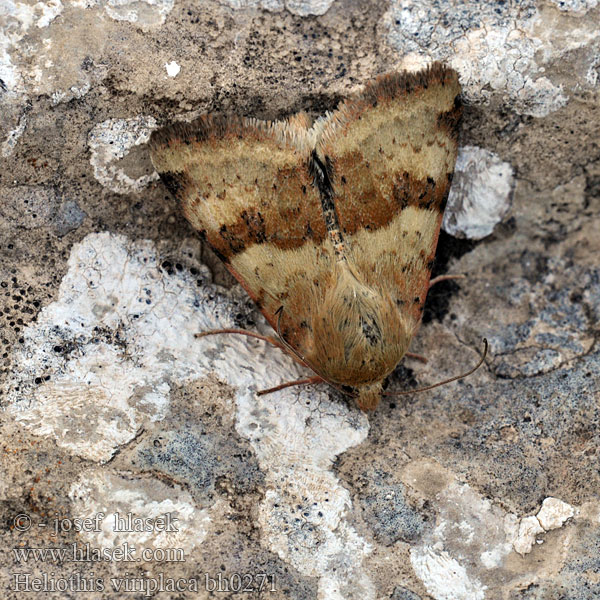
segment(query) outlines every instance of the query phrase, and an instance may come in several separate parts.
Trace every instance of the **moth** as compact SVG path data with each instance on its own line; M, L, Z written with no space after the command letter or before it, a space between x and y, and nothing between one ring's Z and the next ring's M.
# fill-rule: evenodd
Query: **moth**
M419 326L429 284L442 218L456 160L459 121L461 117L460 86L456 72L438 62L418 73L387 73L368 84L361 93L342 102L337 109L312 123L307 114L299 113L286 120L273 122L248 118L205 115L193 124L178 124L153 133L150 144L152 162L167 187L180 202L185 215L259 307L279 337L267 337L245 330L220 330L212 333L240 333L271 341L315 373L315 377L283 384L273 390L299 383L324 381L355 397L361 410L373 410L380 400L383 382L404 356Z

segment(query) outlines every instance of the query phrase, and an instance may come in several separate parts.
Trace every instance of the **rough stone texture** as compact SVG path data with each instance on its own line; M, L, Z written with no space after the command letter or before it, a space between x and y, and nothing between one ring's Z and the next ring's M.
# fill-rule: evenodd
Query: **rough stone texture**
M456 237L477 240L483 239L492 233L496 225L505 217L509 210L514 179L510 164L502 161L492 152L474 146L462 146L459 150L456 162L453 181L442 226L446 232Z
M255 590L247 597L280 599L589 600L600 596L599 414L600 226L600 7L595 0L506 2L267 0L244 2L10 0L0 14L0 384L2 412L0 597L5 598L90 597L228 598L244 587ZM432 59L445 60L459 72L466 102L460 150L464 160L446 222L451 235L441 235L436 273L466 273L467 279L441 283L432 290L423 324L411 350L428 356L428 365L406 359L389 380L388 391L426 385L467 370L478 359L482 336L491 342L485 365L468 379L416 395L390 397L368 418L323 385L257 397L255 391L301 375L301 369L275 349L242 337L193 338L197 330L239 326L269 331L264 320L186 223L152 169L146 143L153 128L210 111L274 118L300 110L320 115L376 74L396 68L415 68ZM54 553L24 556L28 548L52 549ZM128 515L144 520L117 527Z

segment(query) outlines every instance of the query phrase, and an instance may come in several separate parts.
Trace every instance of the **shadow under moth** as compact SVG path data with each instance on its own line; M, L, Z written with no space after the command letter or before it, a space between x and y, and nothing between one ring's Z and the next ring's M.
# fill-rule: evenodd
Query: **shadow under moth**
M278 346L316 374L311 378L283 384L267 392L293 384L324 381L355 397L361 410L373 410L380 400L383 382L404 356L419 325L429 285L439 232L457 155L458 126L461 115L460 88L456 72L438 62L418 73L390 73L370 82L361 93L341 103L335 111L312 122L303 112L283 121L269 122L248 118L205 115L193 124L178 124L153 133L150 144L152 161L165 184L182 205L184 214L253 299L276 332L278 339L243 330L218 330L211 333L240 333L264 339Z

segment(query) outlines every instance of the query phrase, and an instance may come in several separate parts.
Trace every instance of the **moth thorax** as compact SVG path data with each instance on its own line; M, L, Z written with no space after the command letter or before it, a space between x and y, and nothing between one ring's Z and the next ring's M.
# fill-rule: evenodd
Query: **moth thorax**
M314 350L307 358L321 376L332 382L351 386L379 382L391 372L408 349L412 333L397 307L387 293L372 288L359 281L349 267L340 266L313 318Z

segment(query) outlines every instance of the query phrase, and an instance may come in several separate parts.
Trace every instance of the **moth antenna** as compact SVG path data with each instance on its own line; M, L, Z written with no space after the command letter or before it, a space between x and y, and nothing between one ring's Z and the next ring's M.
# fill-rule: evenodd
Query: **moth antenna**
M428 289L431 289L434 285L443 281L453 280L460 279L467 279L466 275L462 274L448 274L444 275L438 276L429 281Z
M351 398L356 398L351 394L350 394L337 385L329 381L318 375L293 381L283 383L268 389L262 390L255 392L259 396L269 394L293 386L310 384L321 383L326 383L341 393Z
M462 374L445 380L432 385L411 390L396 392L386 392L382 395L389 396L404 395L427 391L446 384L469 376L477 370L483 363L486 357L488 349L488 342L486 338L483 338L484 348L483 354L476 366L467 372Z
M274 387L263 390L258 391L256 395L264 395L272 393L292 386L326 382L321 377L316 375L311 377L284 383L278 385Z
M285 351L285 347L280 342L269 336L265 336L258 333L247 330L241 329L225 328L227 329L219 329L193 334L196 339L208 336L226 334L233 334L242 335L255 338L269 343L283 351Z

